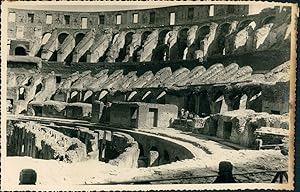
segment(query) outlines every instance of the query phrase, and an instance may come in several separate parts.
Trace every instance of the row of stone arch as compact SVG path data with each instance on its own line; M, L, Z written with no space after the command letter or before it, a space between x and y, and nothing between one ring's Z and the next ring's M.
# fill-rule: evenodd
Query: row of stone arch
M181 27L178 32L176 45L173 46L178 50L168 52L167 50L172 48L166 46L166 41L165 43L166 36L173 28L169 28L161 29L159 33L158 38L157 44L153 51L152 61L158 61L169 60L170 58L183 59L184 51L187 47L187 33L190 27ZM218 25L217 32L218 36L216 40L218 48L217 47L215 53L221 53L224 48L224 41L225 37L229 32L231 24L230 22L226 22ZM204 39L205 36L209 34L210 30L210 24L205 24L200 26L199 25L194 43L196 49L199 49L200 41ZM116 62L121 62L125 59L126 51L128 46L132 41L132 37L135 32L133 31L128 31L125 36L125 42L124 47L120 50L118 58L117 57ZM147 38L151 34L152 30L145 30L141 35L141 45L134 52L133 56L131 60L134 61L138 61L138 57L137 53L143 46ZM63 31L58 34L58 46L62 44L67 37L73 34ZM247 19L242 21L238 24L237 31L241 30L246 27L250 23L255 21ZM86 33L80 32L74 34L75 40L75 47L84 37ZM274 22L275 18L274 16L269 16L262 20L261 26L269 23ZM44 33L42 40L42 46L45 45L50 38L52 33ZM57 60L55 52L49 60L53 61ZM79 61L86 62L86 53ZM105 61L105 55L100 58L98 62L102 62ZM71 60L70 58L67 59Z
M261 87L257 87L252 89L236 90L227 91L222 88L216 91L212 89L203 89L198 92L191 92L185 95L185 102L184 106L181 106L176 103L169 103L169 101L166 102L166 95L171 95L173 94L163 90L160 91L140 90L140 93L135 94L132 98L130 95L134 92L120 94L122 96L117 98L123 98L124 101L139 102L167 104L174 104L179 107L183 107L189 111L204 117L211 114L223 113L222 112L235 110L242 109L251 109L256 111L260 111L256 107L257 103L261 97ZM109 100L108 98L109 92L105 90L95 93L90 90L81 92L79 91L72 91L68 100L68 102L80 102L91 103L95 100L101 101L106 104Z

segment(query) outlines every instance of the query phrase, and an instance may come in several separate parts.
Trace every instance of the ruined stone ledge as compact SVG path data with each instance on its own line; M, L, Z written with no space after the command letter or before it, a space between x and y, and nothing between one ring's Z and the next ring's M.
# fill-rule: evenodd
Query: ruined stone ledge
M12 155L30 156L34 158L49 159L56 159L61 161L70 162L82 161L82 160L86 159L85 145L77 139L68 137L57 131L42 126L33 122L29 122L25 123L21 122L19 123L15 121L9 121L8 125L10 128L10 132L8 136L10 142L8 142L8 149ZM19 138L16 142L15 138ZM17 150L13 149L16 148Z

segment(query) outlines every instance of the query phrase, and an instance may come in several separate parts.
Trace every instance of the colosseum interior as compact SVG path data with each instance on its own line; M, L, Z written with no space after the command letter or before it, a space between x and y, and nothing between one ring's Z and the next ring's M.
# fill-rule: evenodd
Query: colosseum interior
M258 14L249 14L249 5L183 5L149 9L96 12L75 12L13 9L9 9L8 25L7 94L7 158L10 165L10 184L18 184L20 171L25 168L33 168L37 173L37 185L94 184L214 183L220 161L230 161L233 165L233 173L237 183L271 183L277 171L288 169L289 102L289 83L291 28L291 8L282 6L264 9Z

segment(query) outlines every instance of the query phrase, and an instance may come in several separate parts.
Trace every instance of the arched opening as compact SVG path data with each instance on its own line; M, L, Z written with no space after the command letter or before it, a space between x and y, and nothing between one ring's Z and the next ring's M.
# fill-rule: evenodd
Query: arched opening
M239 25L237 29L239 29L236 31L241 31L242 30L249 25L252 21L253 20L245 20L243 21L239 24Z
M19 100L25 100L25 88L24 87L20 87L19 90L19 98L18 96Z
M78 33L77 35L76 33L75 40L75 46L79 44L82 39L84 38L85 34L83 33Z
M40 83L36 86L36 89L35 94L36 94L42 90L43 85Z
M126 55L128 46L131 44L133 38L133 34L135 33L131 32L128 32L125 36L125 40L124 47L120 49L119 55L117 59L115 60L118 62L122 62L124 59Z
M198 51L201 47L202 48L203 45L201 45L201 41L210 33L210 26L208 25L201 27L199 30L197 38L195 42L196 46L196 48Z
M166 100L165 94L166 96L166 91L162 91L157 97L156 99L156 103L161 104L165 104Z
M44 46L49 40L51 36L51 33L47 32L48 33L44 33L43 37L42 35L41 47L36 55L37 57L41 57L42 51Z
M163 61L168 60L169 56L169 53L168 48L169 48L167 44L165 44L165 40L167 33L171 30L162 30L159 34L158 38L158 42L156 47L153 51L152 59L150 60L155 61Z
M267 17L263 20L262 25L271 24L269 23L274 23L275 21L275 16L270 16L268 17Z
M201 91L198 98L199 102L198 115L201 117L205 117L209 115L210 115L211 111L210 110L209 98L208 93L206 90L202 92Z
M75 47L80 43L85 36L85 34L83 33L78 33L77 35L76 33L75 40ZM87 60L87 51L86 53L82 55L79 59L79 62L86 62ZM73 55L73 50L69 56L70 61Z
M140 151L138 161L138 165L139 169L141 167L147 167L148 164L148 160L143 147L142 144L138 143L138 146Z
M152 101L156 102L154 100L154 96L152 92L150 91L148 91L143 95L141 101L142 99L142 102L148 103L152 103Z
M213 102L214 106L213 107L214 113L221 113L228 110L228 107L225 101L225 99L223 93L220 91L218 91L215 96L214 99L214 104Z
M187 28L183 28L185 29L180 30L178 34L177 44L178 52L178 57L176 57L180 60L182 60L184 55L184 52L187 47L187 35L188 37L187 33L189 29Z
M63 32L59 34L58 37L58 44L57 48L58 48L57 50L61 49L60 48L60 47L68 36L69 34L65 32ZM50 59L48 60L51 61L57 61L57 59L58 51L57 51L53 52L53 53ZM66 58L65 61L69 61L70 59L71 58Z
M70 34L63 32L58 35L58 39L59 47L61 45L68 36Z
M42 41L42 45L45 45L47 43L51 36L51 33L45 33L43 36Z
M22 56L26 56L27 55L27 51L26 50L24 47L19 46L17 47L16 47L14 52L16 56L17 55Z
M145 31L141 36L141 46L139 48L134 51L133 56L133 60L134 62L138 61L139 58L138 53L142 48L149 35L151 34L151 31Z
M249 98L249 99L247 103L248 106L246 107L249 109L251 109L255 111L256 112L261 112L262 110L261 105L262 107L262 96L261 98L262 93L260 89L256 94Z
M185 99L185 103L186 109L189 113L195 113L196 105L196 97L197 97L195 93L194 92L190 92L192 93L189 93Z
M159 166L160 156L158 149L156 146L152 146L149 151L149 167L158 166Z
M80 100L79 97L79 92L77 91L73 91L71 94L70 99L69 103L70 101L70 103L77 102Z
M102 103L107 103L108 101L108 93L110 93L106 90L102 90L99 95L98 98L98 100L104 102Z
M217 46L215 54L219 54L224 55L225 53L225 41L226 37L229 33L230 32L230 28L231 24L229 23L225 23L223 24L219 27L217 40L216 43L217 41Z
M83 100L85 103L92 103L92 98L93 92L89 90L85 93Z
M109 46L105 51L103 55L98 59L98 62L104 62L106 60L108 51L110 50ZM111 41L111 45L112 43L115 38L115 36L119 33L113 33L112 36Z

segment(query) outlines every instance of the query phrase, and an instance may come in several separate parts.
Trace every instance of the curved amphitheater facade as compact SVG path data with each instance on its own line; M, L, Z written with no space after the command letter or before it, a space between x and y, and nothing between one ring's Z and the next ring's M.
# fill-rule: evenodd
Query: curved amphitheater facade
M135 181L160 178L151 171L158 169L168 177L182 176L185 171L193 173L195 167L211 172L223 158L232 161L238 170L248 166L253 167L260 163L259 159L268 162L274 157L288 161L275 147L287 148L285 141L288 135L289 89L290 32L291 12L290 7L278 7L262 10L260 14L250 15L248 5L187 5L151 9L120 11L92 12L73 12L9 9L8 33L9 43L7 86L7 106L8 118L7 155L12 156L28 156L32 158L62 161L66 163L85 162L92 160L101 161L118 168L133 168L137 175L141 174L137 168L144 167L142 176L131 177ZM237 179L241 182L253 182L255 178L241 176ZM272 180L272 175L263 172L264 181ZM100 178L84 182L96 183L107 182ZM197 179L201 183L211 182L210 179ZM117 177L110 180L115 182L123 180ZM271 148L273 150L247 150ZM180 182L193 182L184 179ZM287 165L279 167L286 170ZM272 167L280 166L270 163ZM170 172L174 171L174 175L170 176Z

